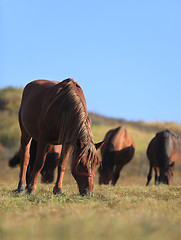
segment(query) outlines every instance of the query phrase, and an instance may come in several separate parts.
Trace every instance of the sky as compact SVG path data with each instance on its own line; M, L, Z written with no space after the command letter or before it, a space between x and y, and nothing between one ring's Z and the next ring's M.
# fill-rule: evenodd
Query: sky
M60 0L0 0L0 88L11 86L16 87L24 87L28 82L37 79L57 80L61 81L69 77L74 79L82 86L87 103L88 110L105 116L122 118L137 121L175 121L181 123L181 4L181 0Z

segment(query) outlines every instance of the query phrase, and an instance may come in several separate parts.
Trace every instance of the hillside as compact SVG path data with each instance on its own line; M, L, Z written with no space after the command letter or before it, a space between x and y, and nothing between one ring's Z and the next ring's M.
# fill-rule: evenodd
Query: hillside
M101 141L104 137L107 131L117 126L122 126L126 127L129 132L132 136L135 142L136 146L136 152L134 158L131 163L127 165L122 173L122 179L127 175L132 176L145 176L148 171L148 163L146 155L146 150L150 140L154 137L155 133L164 129L167 128L175 132L181 136L181 124L173 122L149 122L138 121L140 122L132 121L128 121L124 119L120 119L110 118L97 114L90 112L89 115L92 121L93 128L93 133L95 142ZM0 89L0 160L4 160L6 161L17 151L19 147L20 137L20 133L18 121L18 112L21 99L22 89L9 87L9 88ZM181 164L179 164L176 169L179 171L181 170Z
M0 159L10 153L10 154L17 149L19 142L20 132L18 122L18 112L21 99L22 91L23 90L19 88L15 88L9 87L0 90Z
M94 113L90 112L89 115L90 119L91 118L93 126L94 125L106 125L104 126L110 125L108 126L120 125L134 128L141 131L152 132L157 132L167 128L171 130L176 132L177 134L181 136L181 124L174 122L153 122L135 121L128 121L124 119L111 118L107 117Z

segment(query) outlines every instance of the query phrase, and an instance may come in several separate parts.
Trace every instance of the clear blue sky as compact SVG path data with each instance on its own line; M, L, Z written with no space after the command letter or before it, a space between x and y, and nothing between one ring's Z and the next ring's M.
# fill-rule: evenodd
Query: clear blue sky
M181 0L175 0L49 0L0 0L0 70L0 88L11 86L23 87L29 82L36 79L63 80L69 77L73 78L82 86L87 102L88 110L96 112L107 116L123 118L130 120L159 121L176 121L181 123Z

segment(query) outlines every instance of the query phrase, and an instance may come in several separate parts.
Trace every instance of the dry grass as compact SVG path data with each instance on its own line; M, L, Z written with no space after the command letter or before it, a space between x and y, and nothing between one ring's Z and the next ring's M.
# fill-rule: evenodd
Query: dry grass
M119 125L125 126L134 139L136 146L136 151L133 161L123 168L121 175L116 187L98 185L98 174L96 174L95 181L95 196L91 198L79 196L76 184L68 168L64 180L63 196L57 197L52 194L53 185L47 185L37 184L37 192L35 196L31 196L26 194L17 194L12 191L17 188L19 169L9 169L7 165L8 158L19 148L19 129L17 119L17 115L20 98L21 88L18 93L12 89L0 90L0 100L8 99L7 110L2 111L0 117L0 138L3 145L0 150L0 240L11 240L16 239L20 240L29 239L41 240L52 239L75 239L97 239L101 240L106 239L119 240L124 239L153 240L157 239L162 240L175 240L180 239L181 233L181 161L176 168L174 176L173 187L161 186L157 187L153 186L153 180L149 187L145 187L146 177L148 170L148 162L146 156L146 148L156 132L166 128L176 131L181 137L181 125L174 123L158 123L128 122L124 120L120 120L110 119L92 114L93 124L93 132L95 142L101 141L108 130Z
M52 191L52 186L39 186L38 190L35 196L23 195L18 195L12 192L15 186L14 184L0 186L0 235L1 239L77 239L105 239L109 238L114 239L179 239L181 232L179 227L181 220L181 190L180 186L170 187L165 186L157 187L151 187L147 188L142 186L118 186L114 188L110 186L96 186L96 195L92 198L79 196L75 185L65 185L64 189L65 193L62 197L53 196Z
M0 239L6 240L19 239L38 239L96 239L146 239L151 240L155 238L161 240L180 239L181 230L179 226L181 222L181 179L176 175L173 187L164 186L154 187L156 186L145 187L145 178L134 176L120 179L116 187L108 186L101 186L97 185L97 179L95 186L95 196L91 198L87 197L81 197L78 193L78 189L75 182L68 172L66 174L62 197L54 196L52 192L53 184L49 185L45 185L38 183L36 195L32 196L25 194L17 194L12 191L17 187L18 173L18 169L11 170L1 164L1 173L0 178L1 182L0 187Z

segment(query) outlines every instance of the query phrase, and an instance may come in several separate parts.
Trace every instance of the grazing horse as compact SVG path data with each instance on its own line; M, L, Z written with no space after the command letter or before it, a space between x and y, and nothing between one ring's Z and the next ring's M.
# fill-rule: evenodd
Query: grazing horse
M60 158L61 150L61 146L59 145L55 145L49 153L47 154L44 165L40 173L41 173L41 182L46 184L51 183L54 181L54 171L58 164L58 159ZM32 138L30 149L30 158L27 170L26 179L27 184L30 181L31 173L33 169L34 162L36 157L37 146L37 142L33 139ZM9 166L13 168L20 164L20 151L18 151L9 161Z
M147 181L146 186L148 185L152 177L152 170L154 167L155 173L155 185L162 183L165 184L171 185L172 183L175 166L179 161L181 158L181 141L178 135L166 129L166 130L157 133L156 135L151 141L148 146L147 151L147 155L150 165L150 169L147 177Z
M99 184L107 184L111 181L112 185L115 185L120 175L120 172L124 166L125 165L129 162L130 162L134 155L135 149L135 145L133 139L124 127L118 127L107 132L104 139L105 141L103 146L101 147L102 163L98 169L99 173Z
M37 178L39 173L43 167L46 156L53 146L54 145L62 145L62 150L60 159L58 165L58 169L57 180L53 190L54 194L62 194L62 184L65 171L67 167L68 161L70 154L73 150L71 167L72 173L78 185L80 194L91 193L93 192L93 181L96 165L100 162L96 149L98 149L103 143L94 144L91 126L91 122L88 116L87 108L85 98L82 90L79 84L72 79L67 79L61 82L44 80L38 80L28 83L24 89L19 112L19 122L21 131L20 164L20 174L18 188L19 192L25 191L26 183L26 174L29 161L29 150L32 137L38 142L36 157L31 175L31 182L27 186L29 193L35 193Z

